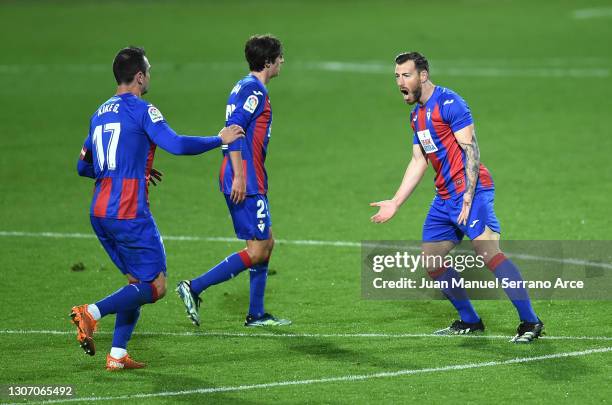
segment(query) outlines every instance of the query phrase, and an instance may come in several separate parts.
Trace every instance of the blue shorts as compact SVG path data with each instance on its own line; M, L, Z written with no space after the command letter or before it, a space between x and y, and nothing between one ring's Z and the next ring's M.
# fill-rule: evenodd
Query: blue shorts
M265 240L270 239L270 228L272 224L269 211L268 202L266 195L252 195L246 196L245 200L239 204L236 204L231 200L230 195L225 194L226 202L232 219L235 232L237 237L244 240Z
M91 224L99 240L111 259L123 274L129 274L142 282L152 282L160 272L166 273L166 256L162 238L152 217L124 220L101 218L90 216Z
M477 191L474 197L469 217L466 225L457 223L457 218L461 212L463 201L463 195L445 200L436 195L431 205L423 227L422 240L425 242L444 241L448 240L457 243L461 241L465 234L472 240L481 235L484 231L486 226L496 233L500 233L500 225L494 211L494 189Z

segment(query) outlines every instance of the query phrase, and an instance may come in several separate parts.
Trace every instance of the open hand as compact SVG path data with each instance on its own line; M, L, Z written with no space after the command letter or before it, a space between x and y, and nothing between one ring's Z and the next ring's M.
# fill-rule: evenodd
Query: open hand
M398 206L396 202L392 200L387 200L383 201L375 202L370 203L370 206L380 207L377 213L371 217L371 221L375 223L382 223L386 222L394 216L398 209Z
M245 200L246 194L246 183L244 177L240 176L234 176L230 197L232 201L236 204L240 203Z
M462 209L457 219L458 224L461 225L466 225L470 213L472 202L472 196L467 196L469 195L464 194L463 201Z

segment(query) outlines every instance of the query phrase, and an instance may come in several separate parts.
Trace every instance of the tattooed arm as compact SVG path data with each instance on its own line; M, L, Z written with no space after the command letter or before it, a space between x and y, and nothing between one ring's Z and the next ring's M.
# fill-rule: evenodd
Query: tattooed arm
M459 144L465 153L465 158L466 182L462 209L457 219L459 224L466 224L469 216L479 174L480 160L480 156L473 123L455 133L455 136Z

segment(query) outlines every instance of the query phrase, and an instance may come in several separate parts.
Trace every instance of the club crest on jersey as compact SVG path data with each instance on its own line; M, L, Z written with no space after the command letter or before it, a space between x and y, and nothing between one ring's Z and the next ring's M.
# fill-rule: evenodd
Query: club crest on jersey
M438 151L438 149L428 129L424 129L426 130L416 132L422 146L426 154L434 153L434 152Z
M149 105L148 112L148 114L152 122L154 123L164 120L163 116L159 110L154 106L153 105Z
M257 96L254 95L250 95L246 100L243 106L243 108L247 111L251 113L254 113L258 105L258 100Z

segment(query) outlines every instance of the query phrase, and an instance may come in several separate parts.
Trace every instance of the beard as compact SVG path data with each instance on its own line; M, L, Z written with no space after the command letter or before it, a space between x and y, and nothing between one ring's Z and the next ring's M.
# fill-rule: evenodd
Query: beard
M414 97L414 101L411 102L407 100L406 102L411 105L412 105L418 102L421 97L422 93L422 87L420 83L416 89L410 91L410 95L411 93Z

